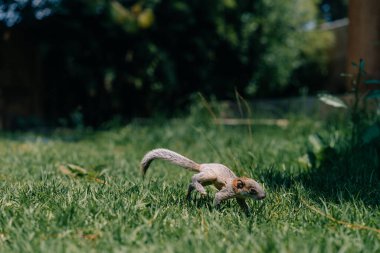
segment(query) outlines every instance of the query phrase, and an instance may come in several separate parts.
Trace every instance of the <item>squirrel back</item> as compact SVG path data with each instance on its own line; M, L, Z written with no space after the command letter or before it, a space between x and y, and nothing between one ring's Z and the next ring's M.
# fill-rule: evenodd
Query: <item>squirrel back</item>
M167 149L159 148L161 149L156 149L152 150L145 154L145 155L142 160L140 165L143 176L145 176L146 172L148 169L152 161L156 159L161 159L166 160L174 164L185 168L194 171L199 172L200 170L200 165L197 163L173 151Z

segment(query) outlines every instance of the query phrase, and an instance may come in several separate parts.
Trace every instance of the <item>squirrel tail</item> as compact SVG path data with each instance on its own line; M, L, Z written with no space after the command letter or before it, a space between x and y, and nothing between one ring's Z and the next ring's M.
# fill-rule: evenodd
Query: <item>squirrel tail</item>
M142 160L140 165L143 176L145 176L146 173L152 161L156 159L161 159L166 160L174 164L185 168L190 170L199 172L200 170L200 165L193 161L173 151L166 149L165 149L159 148L161 149L156 149L152 150L145 154L145 155Z

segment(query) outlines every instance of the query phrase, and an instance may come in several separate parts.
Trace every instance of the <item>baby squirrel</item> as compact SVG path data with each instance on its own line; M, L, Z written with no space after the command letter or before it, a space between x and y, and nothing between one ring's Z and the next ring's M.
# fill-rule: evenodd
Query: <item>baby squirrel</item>
M199 164L171 150L159 148L161 149L155 149L145 154L141 162L141 170L144 177L152 161L156 159L162 159L190 170L197 172L192 178L192 180L188 188L187 199L189 200L191 196L191 193L194 189L203 195L207 195L204 186L213 184L219 191L215 195L214 202L214 206L218 206L221 201L236 197L237 202L248 215L249 213L249 209L245 201L246 198L252 198L258 200L264 199L266 195L261 185L251 178L243 177L238 177L227 167L221 164L211 163Z

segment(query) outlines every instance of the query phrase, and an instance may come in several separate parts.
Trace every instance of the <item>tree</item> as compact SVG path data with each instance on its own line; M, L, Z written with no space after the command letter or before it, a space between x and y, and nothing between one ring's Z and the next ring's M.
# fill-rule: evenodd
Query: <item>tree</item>
M349 18L350 22L349 27L349 47L347 69L348 74L352 72L352 62L358 62L359 59L364 59L366 63L366 71L369 76L367 78L380 79L380 1L376 0L350 0L349 5Z
M329 35L314 30L318 23L318 0L262 0L258 1L244 0L205 1L163 0L154 1L62 0L28 1L0 1L0 9L7 15L0 16L0 20L8 27L27 33L29 39L36 41L43 59L47 114L53 119L66 118L71 114L82 112L86 123L99 124L117 114L130 117L137 116L147 116L159 111L172 113L186 105L190 100L191 94L198 92L221 99L233 99L235 88L246 97L253 96L282 95L285 91L296 90L309 83L303 74L306 66L314 66L306 71L315 71L314 78L321 75L324 64L324 49L329 46ZM18 16L13 23L7 17Z

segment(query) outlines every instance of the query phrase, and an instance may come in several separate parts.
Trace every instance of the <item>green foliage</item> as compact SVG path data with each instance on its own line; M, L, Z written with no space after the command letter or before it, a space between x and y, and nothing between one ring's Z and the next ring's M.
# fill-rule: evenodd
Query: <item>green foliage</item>
M318 97L321 101L328 105L338 108L347 108L347 107L346 103L339 98L330 94L319 94Z
M379 80L364 80L366 75L365 68L365 61L361 58L358 64L353 62L352 66L358 69L356 76L349 74L344 75L352 79L352 87L353 103L349 108L346 103L339 98L330 94L321 94L318 96L321 101L326 104L335 107L348 109L350 116L352 129L350 138L351 140L352 146L362 143L363 140L362 135L368 136L363 138L368 142L368 137L373 135L372 132L376 127L379 120L377 107L376 110L372 110L368 109L367 100L378 100L380 97ZM375 104L378 107L378 103ZM367 128L367 130L363 129Z
M283 94L288 90L296 90L323 76L327 50L332 41L331 34L309 28L318 25L318 0L292 0L278 1L270 0L250 1L246 0L202 1L165 0L149 1L110 1L106 0L88 1L43 1L36 7L31 0L19 5L20 22L13 26L15 30L28 34L41 49L48 97L49 114L52 118L65 117L80 109L86 123L99 123L109 119L114 114L132 116L150 115L159 111L174 112L188 103L192 94L200 92L207 97L214 95L217 99L235 98L235 88L245 97ZM36 18L37 9L49 9L51 13L40 20Z
M365 61L361 58L358 64L352 62L352 66L357 69L356 75L348 74L343 75L351 78L352 84L352 92L353 103L349 106L339 98L329 94L320 94L319 99L327 105L348 110L350 121L342 130L346 134L339 140L345 144L346 150L342 152L350 155L364 153L372 153L375 155L371 158L375 163L380 175L380 169L378 162L378 157L380 153L380 139L379 116L379 86L380 82L377 80L366 80ZM327 154L337 155L338 151L333 147L324 145L324 148L315 149L298 159L303 163L313 167L319 167L324 164L329 163L332 156ZM376 100L369 109L368 100ZM350 174L349 169L345 174ZM346 133L349 128L349 134ZM317 159L319 155L321 158ZM314 160L318 161L313 163Z
M256 30L253 34L254 39L250 42L257 58L251 83L248 89L259 92L269 93L278 92L290 86L294 86L298 88L301 86L307 86L307 82L313 82L311 76L316 75L323 76L321 74L326 66L327 54L327 50L333 42L332 34L308 28L308 24L315 27L318 23L317 17L318 13L316 3L318 2L313 0L309 1L288 0L279 2L267 0L257 3L257 15L253 14Z
M336 148L336 143L325 140L319 134L313 134L308 137L309 145L308 150L306 154L298 158L300 164L310 168L319 168L327 163L331 163L332 160L335 159L338 154Z
M334 132L313 119L293 119L287 129L266 126L253 128L253 140L245 127L226 127L216 126L205 120L201 123L198 118L200 111L194 108L194 114L189 118L146 124L136 122L120 128L101 132L82 132L63 130L45 136L31 133L1 134L0 143L0 252L200 252L334 252L376 252L380 250L378 233L363 229L357 229L332 221L323 215L329 215L340 221L377 228L380 223L379 197L380 185L373 174L361 173L362 169L373 170L373 153L361 153L356 156L336 155L331 166L318 170L306 169L297 163L297 158L309 141L308 137L311 132L319 132L324 138ZM264 185L268 194L266 199L260 202L248 201L253 213L252 217L246 217L234 200L226 201L218 211L212 207L212 196L215 190L207 186L208 196L204 198L196 195L188 204L184 196L192 173L162 161L155 161L145 180L140 179L139 162L145 152L156 147L168 147L200 162L221 162L233 168L237 174L254 177ZM341 176L339 169L360 169L358 175ZM105 183L99 182L87 176L99 169ZM62 173L62 163L73 175L69 177Z

